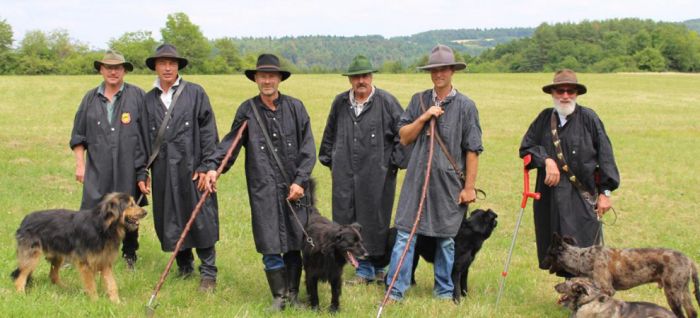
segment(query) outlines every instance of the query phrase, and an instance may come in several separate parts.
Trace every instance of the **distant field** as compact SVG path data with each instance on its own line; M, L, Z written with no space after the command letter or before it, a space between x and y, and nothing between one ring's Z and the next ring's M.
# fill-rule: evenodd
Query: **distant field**
M0 317L143 317L144 307L170 255L160 251L150 216L142 224L139 257L136 273L127 273L121 260L117 263L116 274L123 304L113 305L104 297L93 303L83 294L79 276L74 268L63 270L64 288L51 285L48 276L49 264L41 264L34 276L35 280L27 295L16 295L8 275L15 267L14 233L24 215L33 210L62 207L78 208L81 196L81 187L74 179L74 160L68 145L74 114L84 93L99 83L102 78L95 76L0 77L0 204L3 218L0 231ZM628 247L664 246L680 250L700 262L699 218L700 150L697 143L700 136L700 74L580 74L579 79L588 86L589 93L580 97L579 102L594 109L601 117L612 141L622 180L620 189L613 194L613 201L619 217L606 216L606 243L611 246ZM522 188L521 160L516 156L521 137L538 112L551 103L551 99L541 92L541 86L551 81L552 74L460 74L454 77L455 87L475 100L480 114L485 150L480 158L477 185L488 193L487 199L469 208L492 208L500 214L498 228L477 257L470 272L470 294L460 305L434 300L432 296L432 267L425 262L420 265L417 276L418 285L411 289L405 303L385 308L383 317L568 317L570 312L555 305L557 295L552 286L560 280L537 269L531 203L527 206L500 309L495 307L498 284L517 216ZM212 296L196 292L198 279L183 281L170 276L159 295L156 314L161 317L199 317L264 316L271 297L262 267L261 256L255 252L251 231L249 207L242 160L218 184L222 238L217 246L219 273L217 292ZM301 99L311 115L314 135L319 145L331 101L336 94L349 88L347 79L338 75L294 75L281 85L281 91ZM220 136L228 132L234 112L242 101L257 93L256 85L242 76L185 76L185 79L201 84L207 91L215 110ZM377 286L346 286L343 291L340 317L374 317L384 290ZM432 86L428 74L394 75L376 74L374 84L395 94L404 107L414 93ZM628 300L650 301L667 307L663 293L653 284L618 293L618 297ZM328 169L318 164L313 174L319 181L319 208L325 215L330 216L330 177ZM155 76L127 76L127 80L149 91ZM278 316L315 317L315 312L289 310ZM322 307L328 307L330 296L329 285L320 286ZM346 267L346 279L353 271Z

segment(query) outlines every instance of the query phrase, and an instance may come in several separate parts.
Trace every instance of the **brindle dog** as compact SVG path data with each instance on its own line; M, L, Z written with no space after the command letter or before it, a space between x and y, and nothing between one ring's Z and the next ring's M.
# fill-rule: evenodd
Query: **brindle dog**
M650 317L659 318L675 318L676 316L670 311L653 303L643 302L627 302L615 299L601 291L590 278L576 277L556 285L555 290L562 295L560 296L559 303L573 311L571 318L646 318Z
M576 247L574 239L567 237L561 237L555 232L552 242L548 250L544 262L551 270L561 268L574 275L588 277L592 279L602 292L612 296L616 290L626 290L643 284L655 282L663 289L667 300L673 312L679 317L685 317L682 308L690 318L694 318L698 316L693 306L691 295L688 289L692 277L696 301L700 304L700 293L697 267L693 261L678 251L661 248L618 249L601 246L595 246L584 248Z

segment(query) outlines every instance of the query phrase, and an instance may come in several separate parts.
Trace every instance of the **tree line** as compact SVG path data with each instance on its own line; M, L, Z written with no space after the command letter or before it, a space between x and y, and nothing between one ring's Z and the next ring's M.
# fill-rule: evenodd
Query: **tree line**
M700 20L688 21L684 24L635 19L616 19L575 23L542 24L536 28L434 30L409 36L387 38L377 35L347 37L337 36L307 36L272 38L230 38L207 39L186 13L168 14L165 25L160 31L161 40L157 41L150 31L127 32L107 42L110 48L120 51L135 66L134 73L150 73L144 62L161 42L174 44L182 56L188 58L190 64L185 71L191 74L233 74L254 67L258 53L269 52L280 55L282 65L294 73L335 73L343 71L356 54L365 54L381 72L392 73L416 72L416 67L427 63L428 51L437 43L447 44L455 50L457 60L468 63L468 72L546 72L565 67L581 72L662 71L696 72L700 70L700 38L694 29ZM0 18L0 74L40 75L45 74L93 74L92 61L101 59L104 53L74 39L64 30L43 31L37 30L30 31L14 46L12 27L4 20Z

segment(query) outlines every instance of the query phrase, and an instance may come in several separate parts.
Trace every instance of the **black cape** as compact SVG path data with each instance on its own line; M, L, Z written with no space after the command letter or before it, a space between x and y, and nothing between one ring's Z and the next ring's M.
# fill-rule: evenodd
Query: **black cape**
M248 121L248 126L232 157L226 165L224 172L228 170L235 162L242 146L246 147L245 156L245 169L249 199L251 207L253 235L257 251L262 254L277 254L302 250L303 236L301 227L297 224L286 203L290 181L307 189L310 176L316 160L315 146L308 114L302 102L295 98L281 94L274 102L277 107L275 112L264 106L259 96L251 98L266 126L274 148L280 158L287 174L292 180L285 181L266 143L260 126L256 120L249 100L242 103L239 107L232 123L231 130L223 139L215 151L206 161L201 170L216 170L234 139L237 131L244 121ZM311 195L307 195L293 206L302 225L306 224Z
M159 153L151 168L152 176L153 211L155 228L163 251L172 251L201 195L196 188L197 181L192 181L192 176L202 160L213 153L218 141L218 137L214 114L207 95L202 87L188 81L184 90L177 101L168 124ZM219 238L219 221L216 195L212 194L205 202L190 231L183 244L183 248L206 248L214 246ZM148 132L147 144L150 150L165 115L166 108L160 99L161 89L154 88L145 95L145 103L148 119L146 128ZM185 82L181 79L180 86Z
M343 225L358 222L362 227L362 235L366 249L370 255L384 255L395 195L397 169L406 167L410 153L410 147L404 147L400 145L397 125L403 110L396 98L387 92L375 87L375 92L365 105L360 115L356 116L349 99L349 90L337 95L331 106L319 152L319 161L325 166L331 168L332 178L332 208L333 221Z
M147 159L142 130L143 112L143 103L144 90L124 82L124 88L115 102L112 123L109 123L107 111L103 103L104 96L98 93L98 88L94 88L85 94L75 116L73 128L69 144L72 149L79 145L83 146L87 151L82 200L80 209L90 209L96 206L105 194L112 192L123 192L129 194L137 199L140 194L137 185L138 180L146 180L146 165ZM140 204L144 205L148 202L144 199Z
M558 186L550 187L544 184L545 173L545 158L556 158L556 152L552 139L550 119L554 108L548 108L543 110L531 124L521 143L519 156L532 155L532 161L527 169L537 168L536 191L541 193L541 200L534 200L534 217L538 257L540 265L550 244L553 232L574 237L579 246L586 247L595 244L600 237L600 226L593 207L585 201L577 189L570 182L560 167L560 180ZM557 129L565 159L571 170L587 189L599 193L605 190L613 191L619 187L620 178L614 157L611 143L605 131L603 123L594 111L581 105L576 105L574 112L568 116L566 124Z

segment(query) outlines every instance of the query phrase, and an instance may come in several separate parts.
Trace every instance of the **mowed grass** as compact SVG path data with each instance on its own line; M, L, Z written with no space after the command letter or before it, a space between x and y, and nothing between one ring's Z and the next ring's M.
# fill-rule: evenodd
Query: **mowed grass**
M95 76L0 77L0 204L3 221L0 225L0 315L6 317L136 317L144 315L144 307L170 255L160 251L150 215L142 224L137 272L127 272L121 259L115 266L122 303L117 306L109 302L100 288L100 301L91 302L83 292L79 276L74 268L62 270L65 287L52 286L48 278L48 264L42 262L34 275L34 284L24 296L15 292L8 274L15 268L15 231L24 216L31 211L59 207L78 208L81 196L81 185L74 181L74 159L68 145L74 114L84 93L99 83L102 78ZM681 251L700 262L700 243L698 239L699 173L700 104L697 97L700 74L579 74L580 80L588 86L589 93L580 97L578 102L593 108L603 120L613 144L622 179L621 188L613 194L618 216L606 215L606 244L619 247L670 247ZM541 86L551 81L552 74L461 74L455 75L454 87L474 99L480 112L485 151L480 157L477 186L487 191L488 197L469 208L491 208L499 213L499 226L473 262L469 281L470 293L460 305L434 300L432 296L432 266L422 262L417 273L418 285L411 289L404 303L384 308L383 317L568 317L570 312L555 305L557 296L552 286L561 280L537 268L531 202L526 209L500 307L495 306L499 282L518 213L522 188L522 163L517 154L521 137L538 112L551 103L551 99L541 92ZM156 315L162 317L254 317L269 316L265 311L271 298L259 254L255 250L251 232L250 213L242 160L230 172L222 177L219 186L221 240L217 245L219 273L217 292L212 295L197 293L198 279L180 280L171 275L158 296ZM282 92L302 99L310 113L317 147L320 141L331 101L336 94L349 88L347 79L339 75L294 75L280 86ZM183 76L202 85L207 91L215 110L220 136L228 132L235 111L241 102L257 93L256 85L241 75L221 76ZM344 286L339 317L375 316L384 291L380 286ZM396 75L376 74L374 84L395 94L404 107L415 92L431 87L429 74ZM331 182L328 169L318 164L312 175L320 182L318 206L324 215L330 216ZM617 297L627 300L649 301L667 306L662 292L652 284L617 293ZM128 75L126 80L149 90L155 77ZM277 316L314 317L319 313L302 310L287 310ZM330 298L329 285L320 286L323 317ZM350 278L354 271L346 266L345 277Z

